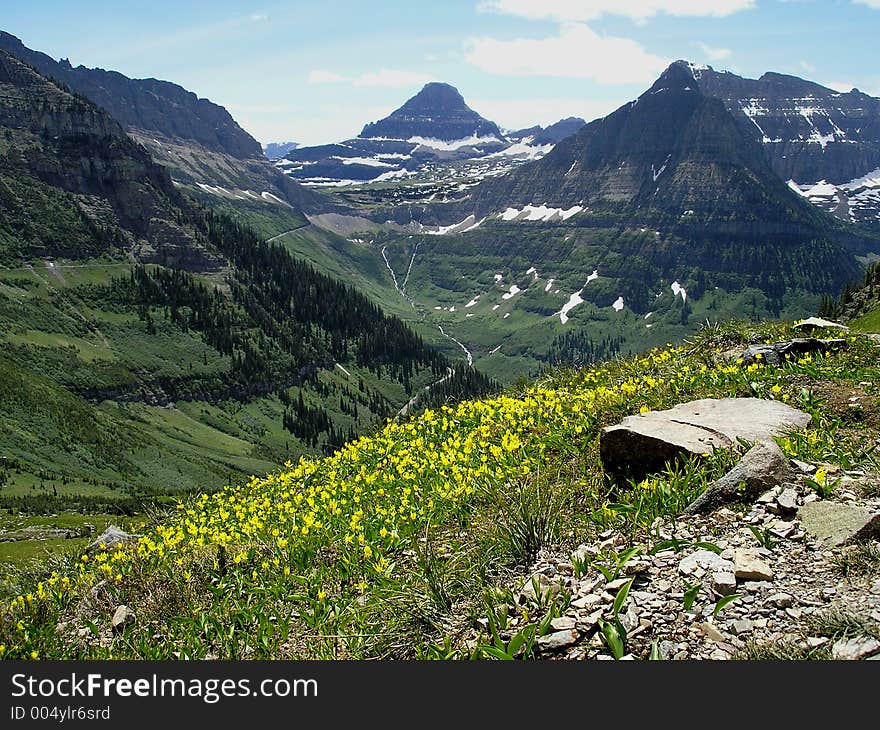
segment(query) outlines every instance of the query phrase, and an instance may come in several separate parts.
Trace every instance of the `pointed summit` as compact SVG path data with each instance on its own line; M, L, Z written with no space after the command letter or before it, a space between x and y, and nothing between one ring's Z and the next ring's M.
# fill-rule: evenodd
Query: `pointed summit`
M386 138L407 140L416 137L449 142L471 138L494 138L499 142L503 139L497 124L485 119L468 107L463 97L455 87L445 83L432 82L425 85L421 91L387 117L374 123L367 124L359 136L363 138Z

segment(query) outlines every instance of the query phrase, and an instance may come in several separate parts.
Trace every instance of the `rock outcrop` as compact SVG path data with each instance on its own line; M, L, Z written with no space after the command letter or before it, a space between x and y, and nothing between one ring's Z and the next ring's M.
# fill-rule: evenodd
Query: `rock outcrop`
M600 445L602 462L608 472L637 477L663 469L666 463L683 456L709 454L715 449L732 448L741 439L751 442L766 440L790 430L806 427L811 421L811 416L781 402L752 398L726 398L722 399L704 399L678 405L666 411L654 411L626 417L620 424L602 430Z

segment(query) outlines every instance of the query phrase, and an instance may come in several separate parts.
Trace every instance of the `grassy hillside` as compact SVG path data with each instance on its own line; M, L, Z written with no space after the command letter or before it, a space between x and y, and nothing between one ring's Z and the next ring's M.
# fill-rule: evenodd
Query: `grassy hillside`
M244 486L184 499L170 515L158 519L137 546L82 557L75 551L6 577L7 603L0 614L0 641L7 657L222 658L324 658L496 656L491 632L501 612L522 612L520 649L529 657L534 640L565 605L566 595L512 607L508 578L548 545L574 546L611 528L632 540L653 535L656 526L672 523L683 508L732 462L733 456L722 452L705 461L683 464L628 488L607 478L598 459L599 430L626 415L702 397L751 396L781 400L807 410L815 420L806 432L778 439L789 457L879 473L874 446L880 368L874 342L852 335L841 353L773 366L743 366L722 353L790 334L786 325L706 327L686 344L580 370L556 370L535 383L498 396L432 410L352 442L327 458L301 460ZM138 620L119 635L107 628L115 606L131 606ZM864 386L868 413L853 410L839 392ZM482 643L462 645L467 627L482 627ZM91 600L81 602L99 580L105 581Z

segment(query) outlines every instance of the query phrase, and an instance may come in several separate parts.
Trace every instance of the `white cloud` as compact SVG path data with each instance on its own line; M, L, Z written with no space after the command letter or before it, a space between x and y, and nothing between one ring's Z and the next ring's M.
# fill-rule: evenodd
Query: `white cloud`
M351 80L347 77L327 70L316 69L310 71L307 77L307 82L310 84L322 84L347 82Z
M805 60L801 60L799 64L801 69L809 73L812 73L816 71L816 67L811 63Z
M678 16L707 16L724 17L737 12L755 7L755 0L540 0L488 0L477 7L482 10L499 12L536 20L541 19L565 22L579 22L591 20L606 15L622 15L641 21L661 13ZM860 0L868 4L880 4L880 0Z
M259 13L257 14L252 14L249 19L254 22L260 22L268 20L268 15Z
M880 0L852 0L857 4L861 4L871 8L880 9Z
M609 36L601 36L584 24L570 24L561 28L557 36L540 39L499 40L487 37L473 38L468 41L465 56L469 62L488 73L509 76L538 76L591 79L601 83L643 83L653 80L669 64L669 60L649 53L631 39Z
M495 100L476 98L469 101L469 105L484 117L494 121L506 129L521 129L537 125L546 126L567 117L575 116L583 118L588 122L607 115L629 100L622 98L601 99L579 97L575 98L532 98Z
M361 87L405 88L422 85L432 80L432 77L415 72L385 69L373 72L367 72L357 76L346 76L328 70L316 69L309 72L307 82L311 84L323 84L346 83Z
M697 44L699 46L705 56L712 61L720 61L728 58L732 55L732 51L730 49L726 48L713 47L701 42Z

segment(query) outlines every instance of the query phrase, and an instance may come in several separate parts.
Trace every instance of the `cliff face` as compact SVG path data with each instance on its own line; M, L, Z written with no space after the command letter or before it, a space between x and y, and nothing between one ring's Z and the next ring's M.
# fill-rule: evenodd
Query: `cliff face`
M72 67L68 61L56 61L47 55L27 48L16 36L0 31L0 48L27 62L43 74L62 83L109 112L123 127L169 138L190 140L212 151L223 152L239 159L262 157L262 150L258 142L238 125L226 109L175 84L154 79L132 79L113 71L87 68L83 66Z
M73 220L80 219L100 241L92 242L81 251L66 247L64 240L54 241L45 235L29 242L35 251L73 256L95 254L95 247L126 247L142 260L175 262L190 268L213 268L214 260L179 221L188 204L176 190L166 169L153 162L145 150L132 140L110 115L86 99L65 90L18 59L0 49L0 94L5 102L0 106L0 128L3 132L2 173L7 193L2 201L7 226L25 231L34 229L35 216L17 190L51 199Z
M848 182L880 167L880 100L856 90L842 93L796 77L775 73L766 73L758 79L749 79L703 67L695 67L695 80L704 94L721 99L749 134L762 144L775 171L785 180L793 179L799 182L812 182L823 180L837 184Z

